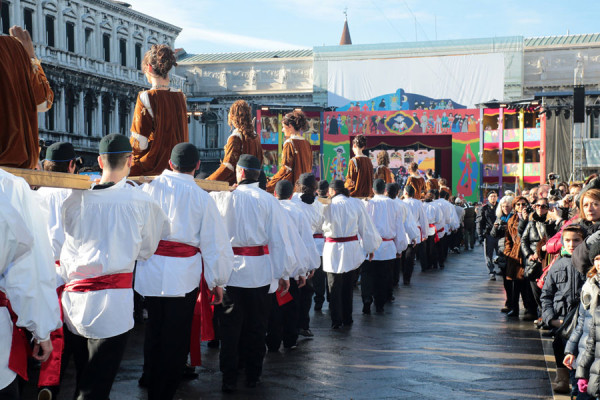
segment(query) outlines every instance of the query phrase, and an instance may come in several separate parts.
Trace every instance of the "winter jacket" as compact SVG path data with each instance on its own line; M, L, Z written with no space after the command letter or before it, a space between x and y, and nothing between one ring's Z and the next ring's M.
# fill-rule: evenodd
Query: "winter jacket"
M468 206L464 208L465 212L464 217L464 228L467 229L475 229L476 214L475 209L475 208L471 206Z
M575 223L579 220L579 216L577 215L570 219L563 224L558 232L553 236L548 241L546 245L546 250L548 254L557 254L561 252L562 246L562 232L566 226L571 225L569 224Z
M504 254L506 257L507 266L506 273L506 277L510 280L523 279L524 268L521 250L521 238L518 232L518 228L520 221L519 214L515 214L508 220L504 246Z
M498 203L492 206L489 202L481 207L477 215L476 220L476 224L477 234L480 239L484 238L489 235L493 227L493 225L496 219L496 208Z
M542 306L542 317L544 324L551 326L550 321L556 319L562 320L573 308L578 306L580 300L579 295L582 286L585 281L584 275L580 273L572 266L571 257L565 256L556 261L550 268L545 280L540 299Z
M587 393L594 397L600 397L600 307L596 307L592 312L592 321L589 328L589 335L587 339L584 351L579 354L578 365L576 371L576 379L587 379L589 380Z
M538 254L538 244L542 239L547 238L555 234L555 230L553 221L546 220L542 220L537 214L533 214L526 227L521 237L521 249L525 262L535 273L527 278L532 279L537 279L541 274L541 260L537 261L533 261L529 260L530 255Z
M592 322L592 314L589 308L585 308L580 302L578 314L577 324L570 336L570 337L565 347L565 354L571 354L577 356L572 366L576 370L579 360L579 355L583 354L588 336L590 327Z

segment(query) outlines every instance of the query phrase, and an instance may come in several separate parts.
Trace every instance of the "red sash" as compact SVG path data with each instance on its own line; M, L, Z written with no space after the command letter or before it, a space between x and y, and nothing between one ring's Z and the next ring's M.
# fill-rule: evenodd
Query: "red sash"
M315 233L314 235L313 233L313 238L318 239L322 239L324 238L324 234L320 233Z
M51 332L50 337L53 348L51 355L46 361L41 364L38 381L38 386L39 388L47 386L58 386L60 383L60 375L62 360L62 355L64 347L64 337L63 326ZM64 321L63 312L61 301L62 294L64 290L64 284L56 289L58 297L61 321ZM57 261L56 261L57 266L61 264Z
M27 368L27 360L31 352L25 333L25 329L20 328L16 325L18 317L14 312L6 295L4 292L0 291L0 307L5 307L8 309L13 325L11 346L8 366L12 371L16 373L24 379L28 381Z
M262 246L254 246L236 247L232 247L234 255L243 256L260 256L269 254L269 249L267 245Z
M213 340L215 336L213 321L214 306L210 304L213 298L204 277L204 264L203 266L203 272L201 276L200 288L198 294L194 311L190 341L190 361L192 366L201 366L201 342Z
M353 241L357 241L358 240L358 236L356 235L349 237L342 237L336 238L326 237L325 240L326 242L333 243L341 243Z
M431 228L433 228L435 229L434 240L435 243L438 243L440 239L439 240L438 232L436 228L435 224L429 224L430 229Z
M83 292L96 291L108 289L131 289L132 287L133 273L118 273L116 274L104 275L96 277L84 279L72 282L66 284L64 291L73 292Z
M392 241L396 238L382 238L382 241L386 242L387 241Z
M155 253L157 255L171 257L184 258L191 257L201 252L199 248L189 245L177 242L161 240Z

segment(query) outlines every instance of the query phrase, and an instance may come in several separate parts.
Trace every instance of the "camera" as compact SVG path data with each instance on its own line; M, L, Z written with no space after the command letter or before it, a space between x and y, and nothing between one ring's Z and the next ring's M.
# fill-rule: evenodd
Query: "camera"
M552 173L548 175L548 180L554 181L552 180L558 180L560 177L560 175Z
M534 211L533 206L530 204L529 204L525 207L525 211L529 214L533 213Z

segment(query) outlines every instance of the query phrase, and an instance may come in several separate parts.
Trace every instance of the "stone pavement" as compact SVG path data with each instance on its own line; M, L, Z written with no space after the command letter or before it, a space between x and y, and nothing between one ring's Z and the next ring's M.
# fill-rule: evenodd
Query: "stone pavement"
M351 329L332 330L326 302L322 313L310 313L314 339L301 339L296 350L266 355L261 386L255 389L246 389L241 378L235 395L225 395L220 392L221 377L218 366L218 351L203 346L203 367L198 369L200 376L196 380L183 382L177 394L176 399L274 399L281 400L307 398L338 399L552 399L552 393L539 334L530 322L510 321L499 311L504 301L501 280L488 282L481 247L476 247L474 251L458 255L450 255L445 270L422 273L417 262L411 287L402 286L395 291L396 302L387 305L384 315L362 315L359 291L354 292L354 324ZM132 399L146 399L146 393L136 385L142 368L143 326L137 326L131 336L127 352L111 394L111 400ZM61 398L70 398L73 386L73 372L71 367L66 380ZM31 390L25 398L33 398Z

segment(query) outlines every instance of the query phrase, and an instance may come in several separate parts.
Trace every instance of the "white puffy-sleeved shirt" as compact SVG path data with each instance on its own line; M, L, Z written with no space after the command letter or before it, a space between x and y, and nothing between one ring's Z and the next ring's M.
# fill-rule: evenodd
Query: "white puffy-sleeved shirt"
M53 256L55 261L60 260L60 252L65 239L61 213L62 205L68 196L72 193L72 189L66 189L46 187L42 187L37 190L37 192L45 202L49 212L47 230L50 240ZM57 267L57 286L60 286L64 284L60 275L60 269Z
M168 235L161 237L162 240L186 244L200 249L202 254L198 253L190 257L170 257L155 254L145 261L139 261L136 268L135 291L144 296L181 297L199 287L202 271L202 263L204 259L204 275L209 288L225 285L229 279L233 269L233 254L225 224L211 196L198 186L191 175L166 170L149 184L142 185L142 190L150 195L153 200L158 203L167 216L170 227Z
M27 329L39 341L48 340L51 332L61 326L59 306L56 295L56 276L52 253L46 230L42 228L47 224L48 213L39 195L31 190L28 184L22 178L16 177L0 169L0 220L4 221L0 230L1 237L0 244L0 290L5 293L18 317L17 326ZM12 334L12 322L6 307L0 307L0 388L4 388L14 380L16 374L8 368Z
M462 206L456 205L454 205L456 213L458 218L459 226L463 226L464 224L464 220L465 210Z
M415 243L420 243L420 232L417 225L415 218L410 210L408 205L403 200L399 198L395 198L394 200L403 210L405 217L404 227L406 234L407 242L407 246L414 242Z
M423 202L419 200L412 198L407 198L403 200L403 201L415 219L417 227L420 231L421 237L417 242L418 243L428 238L429 223Z
M284 209L276 198L258 187L257 183L241 184L231 192L211 192L210 194L216 202L218 210L224 219L232 247L243 247L268 246L269 255L254 256L234 255L234 267L227 286L254 288L270 285L272 280L282 278L286 279L290 277L284 274L285 266L295 263L295 255L290 242Z
M362 240L362 244L356 240L345 242L325 242L323 253L323 272L342 273L351 271L359 267L363 262L365 253L369 254L375 252L381 244L382 240L364 206L360 200L342 195L335 195L329 204L324 207L324 217L323 230L326 238L345 238L359 235Z
M425 210L427 218L429 222L428 228L427 232L427 236L435 235L436 231L443 221L442 211L438 205L432 201L430 202L423 202L423 206ZM434 225L433 227L429 225Z
M138 188L130 186L124 179L114 185L103 189L75 191L64 201L62 210L65 238L60 259L62 277L67 284L80 280L122 273L133 273L136 260L146 260L154 254L161 238L168 235L169 227L166 215L155 201L149 195ZM105 289L96 291L80 292L65 291L62 296L65 323L70 331L83 337L96 339L113 337L128 331L133 327L133 289Z
M299 263L294 273L289 276L297 277L315 269L320 266L320 257L313 238L313 231L310 224L301 208L301 204L288 200L280 200L281 205L289 214L292 228L298 233L298 239L303 244L296 249L300 252L297 257Z
M292 196L292 201L298 204L311 226L314 240L319 256L323 255L324 237L316 238L313 235L323 235L322 225L323 223L323 212L324 206L316 197L312 204L308 204L303 202L298 192Z
M384 195L376 194L373 198L367 201L365 207L383 241L374 253L373 260L390 260L395 258L397 254L401 254L407 247L407 243L405 227L406 217L406 210L400 206L397 202Z
M446 235L449 235L451 230L455 230L458 226L457 222L458 220L454 206L446 200L441 198L434 201L435 204L436 202L442 211L444 232L440 233L439 236L442 237Z

